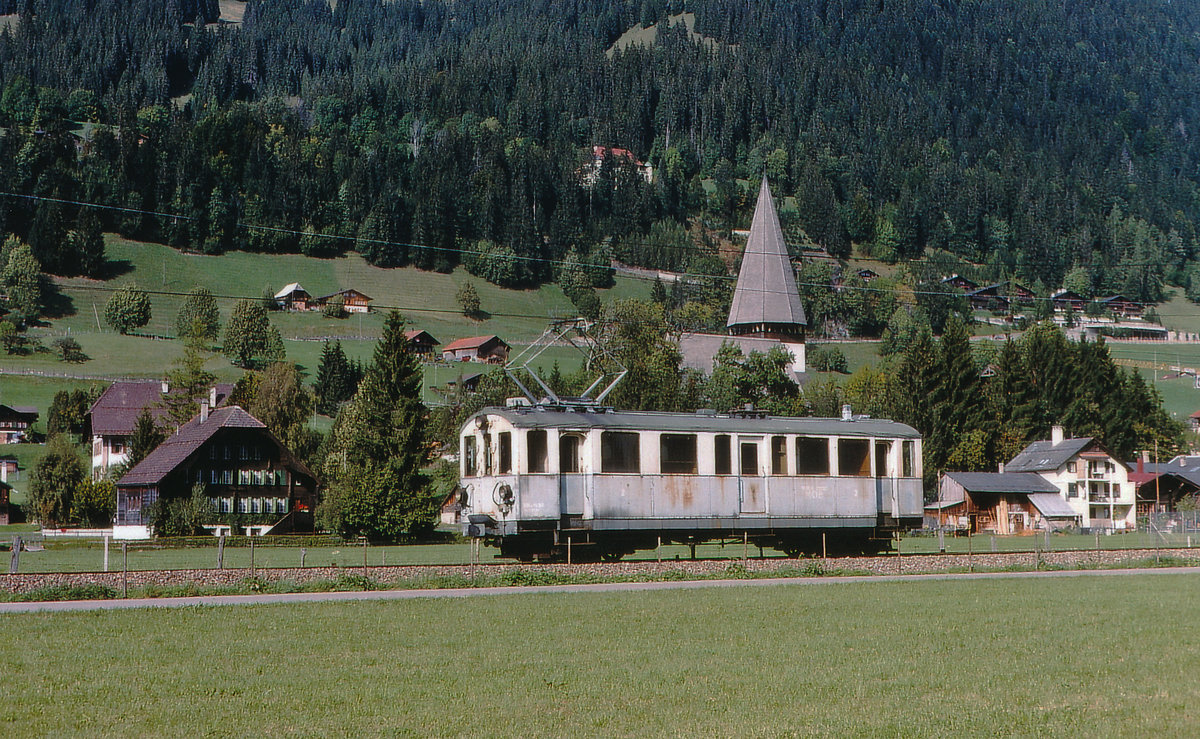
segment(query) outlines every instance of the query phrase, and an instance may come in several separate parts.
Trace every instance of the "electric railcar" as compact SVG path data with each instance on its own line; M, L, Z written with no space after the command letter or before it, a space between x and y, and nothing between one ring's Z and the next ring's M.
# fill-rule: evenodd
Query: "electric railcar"
M921 437L915 429L892 421L851 416L847 408L841 419L769 417L755 412L725 414L703 411L693 414L613 411L599 407L511 406L484 409L467 420L460 433L461 515L465 534L499 547L503 555L525 560L563 557L571 546L575 559L614 559L664 541L691 543L729 538L775 547L795 557L801 553L877 551L893 531L920 526L922 514Z

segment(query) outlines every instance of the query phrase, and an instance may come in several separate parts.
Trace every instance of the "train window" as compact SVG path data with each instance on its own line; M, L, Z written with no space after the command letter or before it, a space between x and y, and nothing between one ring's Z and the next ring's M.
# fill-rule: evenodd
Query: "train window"
M582 441L580 436L572 434L560 435L560 456L559 469L560 473L577 473L581 471L580 456L580 449Z
M664 474L697 474L697 437L693 434L662 434L660 438L660 471Z
M875 441L875 473L877 477L885 477L890 476L889 454L891 447L891 442Z
M902 444L902 477L915 477L914 456L915 444L911 441L904 441Z
M548 460L547 437L546 430L532 430L527 433L528 461L528 472L533 473L547 473Z
M830 474L829 440L825 438L797 437L796 442L796 475L826 475Z
M771 438L771 475L787 475L787 457L786 438L782 436L775 436Z
M731 452L730 439L730 435L717 435L715 438L715 474L720 475L727 475L732 474Z
M502 474L511 473L512 469L512 436L511 432L502 432L498 434L499 444L499 459L498 472Z
M471 436L464 436L462 440L462 449L464 468L463 474L468 477L477 475L477 460L476 439L472 434Z
M605 473L640 473L640 455L639 434L630 432L602 432L601 437L601 470Z
M870 445L868 440L862 439L838 439L838 474L844 476L870 476Z
M740 473L744 476L757 476L759 473L758 460L758 444L755 442L743 442L740 446Z

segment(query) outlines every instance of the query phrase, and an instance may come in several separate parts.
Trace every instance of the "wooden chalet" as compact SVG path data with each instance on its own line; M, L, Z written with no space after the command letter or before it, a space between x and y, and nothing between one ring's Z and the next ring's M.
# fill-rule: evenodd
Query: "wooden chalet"
M0 525L8 525L12 523L10 513L10 496L12 487L5 482L0 482Z
M456 340L444 346L442 350L443 359L447 361L475 361L495 363L502 363L507 360L508 354L510 349L509 345L497 336L489 335Z
M275 294L274 299L277 305L281 310L298 311L304 311L312 309L315 305L312 296L298 283L294 282L288 284Z
M879 277L879 274L872 270L867 268L859 270L855 273L857 277L867 283L871 282Z
M36 407L28 406L12 406L0 404L0 443L17 443L26 440L33 425L39 417L39 413Z
M948 526L974 533L992 533L1000 535L1031 533L1037 530L1055 530L1079 525L1080 517L1060 495L1057 486L1036 473L1007 473L947 472L941 478L937 502L926 507L927 515L935 518L939 526Z
M1148 454L1142 453L1129 475L1129 479L1136 485L1137 515L1144 516L1153 513L1166 513L1176 511L1182 501L1195 498L1200 492L1200 456L1179 456L1166 463L1150 463L1147 459Z
M1032 304L1035 300L1036 296L1032 290L1016 282L1008 282L1008 289L1009 299L1021 304L1026 305Z
M978 289L979 285L973 281L956 273L940 280L943 284L965 291L972 291Z
M1110 297L1097 298L1096 302L1103 306L1105 309L1115 316L1125 318L1140 318L1143 313L1143 304L1129 300L1121 295L1108 296Z
M323 306L337 298L341 298L344 310L348 313L367 313L371 310L369 304L373 299L358 290L348 288L316 298L315 303L319 306Z
M981 310L1008 310L1010 306L1010 299L1002 293L1003 283L998 283L965 292L971 308Z
M471 373L466 373L455 379L449 380L446 384L447 391L452 393L458 390L465 392L474 392L478 390L478 386L485 373L481 372L475 372Z
M1063 312L1070 310L1077 312L1081 312L1088 301L1078 294L1072 291L1063 289L1053 294L1051 298L1053 304L1054 310Z
M313 513L319 497L315 475L285 447L264 425L237 405L210 410L205 400L198 415L177 430L118 481L114 538L148 538L152 533L149 512L157 501L190 496L194 485L200 484L227 531L236 524L244 530L231 533L282 533L313 530Z
M434 354L434 349L440 342L425 330L407 330L404 335L411 345L413 353L424 356L428 356Z
M1192 413L1189 417L1189 428L1193 431L1200 431L1200 410Z

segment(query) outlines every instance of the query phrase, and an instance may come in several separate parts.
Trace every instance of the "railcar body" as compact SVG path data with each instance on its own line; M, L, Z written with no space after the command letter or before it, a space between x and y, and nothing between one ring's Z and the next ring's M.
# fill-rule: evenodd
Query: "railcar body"
M689 542L746 536L756 544L774 546L795 555L805 551L868 549L887 539L890 531L920 525L923 507L920 434L912 428L892 421L851 417L840 419L768 417L756 414L613 412L605 409L533 406L484 409L467 420L460 433L461 501L465 533L500 547L503 555L526 559L563 556L570 543L577 558L612 558L665 541Z

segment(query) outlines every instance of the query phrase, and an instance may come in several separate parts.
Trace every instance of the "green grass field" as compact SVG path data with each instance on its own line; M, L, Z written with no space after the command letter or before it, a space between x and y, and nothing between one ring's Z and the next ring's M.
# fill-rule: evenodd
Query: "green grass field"
M511 595L469 599L201 608L0 617L11 646L6 653L9 680L0 723L11 735L296 736L886 736L1193 736L1200 717L1199 649L1190 635L1200 596L1192 575L1141 577L823 585L603 594Z

